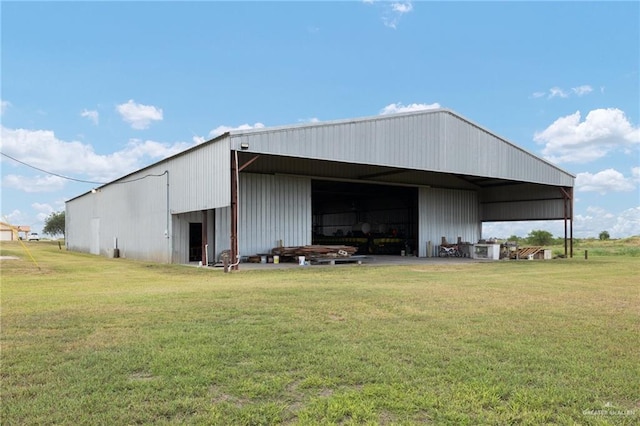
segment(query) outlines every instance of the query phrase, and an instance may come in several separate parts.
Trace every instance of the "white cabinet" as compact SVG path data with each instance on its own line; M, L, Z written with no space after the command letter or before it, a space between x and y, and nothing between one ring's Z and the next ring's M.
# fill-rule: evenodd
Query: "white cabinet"
M473 249L473 259L479 259L500 260L500 244L474 244Z

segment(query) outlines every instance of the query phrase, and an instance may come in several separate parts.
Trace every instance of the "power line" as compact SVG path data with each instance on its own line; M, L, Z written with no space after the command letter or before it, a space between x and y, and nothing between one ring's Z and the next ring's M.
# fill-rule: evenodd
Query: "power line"
M30 168L37 170L41 172L68 180L83 183L102 185L109 183L110 182L101 182L84 180L70 177L48 171L37 167L22 161L0 151L0 154L12 160ZM148 177L158 177L166 175L168 172L166 171L161 174L148 174L144 176L130 180L117 182L112 182L115 184L121 184L133 182L138 181L144 179Z
M104 184L107 182L101 182L89 181L70 177L51 172L45 170L24 162L13 157L5 153L0 152L0 154L14 161L31 168L42 172L48 174L59 177L64 179L83 183L98 184Z

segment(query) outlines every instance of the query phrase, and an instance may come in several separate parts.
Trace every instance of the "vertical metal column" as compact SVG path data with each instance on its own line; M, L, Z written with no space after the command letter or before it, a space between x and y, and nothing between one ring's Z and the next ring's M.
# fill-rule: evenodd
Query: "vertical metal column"
M166 222L165 237L167 241L167 263L173 263L172 248L172 230L170 229L171 225L170 195L170 190L169 171L165 170L164 174L166 174Z
M237 263L238 255L238 162L237 151L233 150L231 152L231 218L230 258L231 268L234 270L238 270L238 261Z
M564 254L566 258L569 255L572 259L573 255L573 188L560 188L563 195L564 209ZM570 249L568 249L567 242L567 223L569 220L570 231L569 239Z
M573 227L574 209L574 205L573 188L568 188L569 192L570 200L570 257L573 258Z
M563 189L564 196L563 203L564 225L564 254L565 258L566 258L568 254L567 241L567 215L568 217L567 210L567 200L566 193Z

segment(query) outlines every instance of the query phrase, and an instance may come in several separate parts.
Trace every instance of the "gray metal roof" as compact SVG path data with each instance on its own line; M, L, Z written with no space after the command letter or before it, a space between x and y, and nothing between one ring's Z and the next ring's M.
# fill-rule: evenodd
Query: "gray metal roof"
M513 182L529 182L547 185L572 187L575 177L569 173L448 109L438 109L362 118L268 128L230 131L231 148L242 152L245 157L250 154L261 154L260 158L248 167L247 171L267 173L283 173L340 177L351 179L370 179L381 182L439 186L470 189ZM351 170L331 172L332 168L343 168L346 162Z
M487 207L487 219L504 215L488 213L506 204L498 194L509 193L508 201L557 200L560 188L573 187L575 177L569 173L448 109L430 110L352 119L245 130L234 130L118 179L112 183L121 183L153 173L161 173L166 170L171 176L171 208L174 213L229 205L229 188L230 170L229 151L236 150L245 173L297 175L311 178L480 191L480 203L491 203L491 211Z

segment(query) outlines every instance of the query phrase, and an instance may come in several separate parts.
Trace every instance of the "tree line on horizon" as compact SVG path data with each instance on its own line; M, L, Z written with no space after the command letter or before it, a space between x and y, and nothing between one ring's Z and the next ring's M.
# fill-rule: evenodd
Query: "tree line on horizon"
M508 241L514 242L520 245L526 244L540 246L560 244L564 241L562 237L554 237L551 232L544 230L533 230L525 237L520 237L513 235L506 239ZM45 220L45 225L42 232L47 235L53 236L58 235L62 235L64 238L65 230L65 211L51 213ZM610 239L610 233L605 230L599 233L598 240L605 241Z

